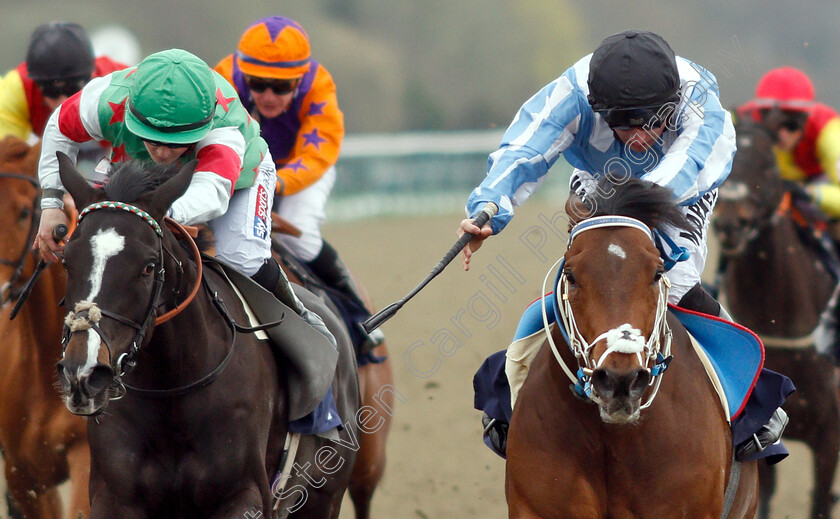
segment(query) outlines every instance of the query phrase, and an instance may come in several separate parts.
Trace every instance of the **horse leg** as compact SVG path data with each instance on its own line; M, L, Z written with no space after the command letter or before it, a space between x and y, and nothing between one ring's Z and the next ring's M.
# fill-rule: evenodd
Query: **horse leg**
M757 519L769 519L770 515L770 502L775 491L776 483L776 474L775 467L769 466L765 463L760 463L758 468L759 480L759 503Z
M67 454L67 458L69 469L69 479L71 483L71 489L69 513L69 519L83 519L90 516L89 482L90 476L90 451L88 443L86 442L79 442L68 450Z
M368 519L370 515L371 501L376 488L383 475L386 464L385 446L393 414L394 394L388 390L393 383L390 361L386 361L380 364L370 364L359 368L359 380L362 405L381 409L384 421L382 426L374 432L360 434L360 447L350 480L349 491L354 507L356 519ZM377 356L387 356L386 345L382 344L373 351Z
M836 425L832 427L821 427L819 435L814 442L809 444L814 466L814 486L810 519L827 519L831 517L831 510L835 499L832 493L832 488L840 446L840 433ZM838 423L837 417L835 416L834 424Z
M22 517L28 518L51 519L58 519L62 518L60 495L55 487L41 489L38 483L21 469L17 467L14 459L7 456L5 464L5 473L10 499L10 510L16 507Z

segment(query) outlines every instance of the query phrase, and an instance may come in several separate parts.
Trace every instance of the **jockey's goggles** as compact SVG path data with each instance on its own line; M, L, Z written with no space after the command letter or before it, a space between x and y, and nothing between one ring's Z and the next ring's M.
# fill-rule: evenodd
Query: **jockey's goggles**
M78 77L74 78L70 78L54 80L48 80L36 81L36 84L44 97L49 98L56 99L63 96L70 97L82 89L88 81L89 77Z
M187 148L193 145L195 143L168 143L157 141L142 139L144 143L148 143L150 146L157 147L165 147L171 149L178 149Z
M300 82L300 78L287 80L281 79L267 79L250 76L245 76L245 79L251 91L258 93L262 93L269 89L276 95L286 95L292 92L296 89Z
M670 102L660 105L639 107L617 108L606 108L596 110L605 120L610 128L614 130L628 130L634 128L646 127L651 128L659 128L666 122L675 109L676 102Z

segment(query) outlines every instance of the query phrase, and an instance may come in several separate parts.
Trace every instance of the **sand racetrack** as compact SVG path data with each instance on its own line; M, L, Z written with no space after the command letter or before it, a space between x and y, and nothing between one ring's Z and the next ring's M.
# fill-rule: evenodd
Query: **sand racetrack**
M462 518L501 519L507 516L504 495L504 463L481 443L480 412L473 410L472 376L487 355L507 346L523 308L540 294L544 273L565 248L565 220L557 217L555 230L551 223L557 209L537 200L517 210L517 216L502 234L487 241L474 258L471 272L463 272L459 258L383 327L387 337L399 396L388 446L389 461L384 480L374 498L374 518ZM449 215L408 217L327 224L323 231L371 294L379 308L402 297L424 278L454 241L461 214L455 211ZM793 455L782 464L773 518L806 518L811 484L810 461L804 448L788 443ZM352 508L347 500L340 518L352 518ZM5 502L0 503L0 517L6 517ZM0 492L6 490L0 477Z

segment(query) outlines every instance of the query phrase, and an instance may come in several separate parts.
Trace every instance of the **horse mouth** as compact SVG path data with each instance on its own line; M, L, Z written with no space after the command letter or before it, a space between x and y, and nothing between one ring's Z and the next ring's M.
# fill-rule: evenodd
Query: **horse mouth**
M641 416L640 407L640 400L633 401L627 400L611 401L599 403L599 411L601 419L604 423L623 425L628 424L630 425L638 423Z
M104 398L97 397L91 398L84 395L78 390L70 394L66 394L64 398L65 405L70 413L81 416L95 416L103 413L108 401L106 394Z

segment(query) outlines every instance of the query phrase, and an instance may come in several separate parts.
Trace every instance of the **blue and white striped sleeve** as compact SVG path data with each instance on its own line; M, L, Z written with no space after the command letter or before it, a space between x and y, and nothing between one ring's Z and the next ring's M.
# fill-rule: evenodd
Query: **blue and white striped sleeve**
M659 164L642 178L671 189L678 204L690 205L709 191L718 187L729 174L736 147L735 132L730 113L721 106L716 78L704 68L678 57L678 66L682 80L683 98L679 108L681 115L677 130L678 136L670 146Z
M522 106L504 135L500 148L489 156L487 176L471 194L466 205L467 214L473 218L487 202L495 202L499 207L499 211L492 221L493 234L500 232L512 218L515 206L520 205L540 187L544 176L560 155L573 141L579 125L581 116L580 98L584 98L567 76L568 72L546 86L532 97Z

